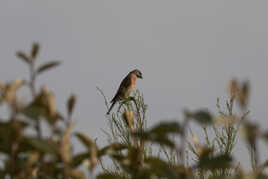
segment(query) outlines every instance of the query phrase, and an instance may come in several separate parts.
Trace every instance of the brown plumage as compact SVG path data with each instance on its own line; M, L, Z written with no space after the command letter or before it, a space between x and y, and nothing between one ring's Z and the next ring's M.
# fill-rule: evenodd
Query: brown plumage
M136 78L141 78L142 80L142 73L137 69L136 69L132 71L128 73L128 74L122 81L115 95L111 101L112 104L107 113L107 115L108 115L117 101L123 100L128 98L130 94L133 90L135 86L136 80Z

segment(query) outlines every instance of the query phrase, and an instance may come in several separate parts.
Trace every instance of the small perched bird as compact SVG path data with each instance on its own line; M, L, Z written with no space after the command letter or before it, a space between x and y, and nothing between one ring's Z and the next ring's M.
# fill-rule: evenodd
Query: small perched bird
M111 101L112 104L107 113L107 115L108 115L117 101L123 100L128 98L130 94L133 90L135 86L136 80L136 78L141 78L142 80L142 73L137 69L134 70L128 73L128 75L124 78L119 87L119 88L116 93L114 97Z

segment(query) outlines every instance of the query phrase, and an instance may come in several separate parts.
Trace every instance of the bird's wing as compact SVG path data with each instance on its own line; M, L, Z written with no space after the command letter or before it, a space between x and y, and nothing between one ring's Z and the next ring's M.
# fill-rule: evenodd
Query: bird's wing
M111 101L112 102L116 101L121 98L122 98L126 97L124 95L129 87L131 86L131 80L130 75L127 75L122 81L117 91L117 92L114 97Z

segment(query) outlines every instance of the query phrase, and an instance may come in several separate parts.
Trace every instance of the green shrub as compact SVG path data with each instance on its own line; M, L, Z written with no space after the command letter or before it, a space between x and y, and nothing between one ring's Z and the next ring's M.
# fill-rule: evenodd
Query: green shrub
M102 147L97 146L96 142L85 134L78 132L73 132L72 114L76 103L76 95L71 95L66 101L67 114L63 114L56 109L54 93L45 87L40 88L36 87L36 81L41 74L59 65L59 61L52 61L37 67L36 63L40 46L35 42L30 53L17 52L17 57L29 67L29 79L21 79L10 82L0 83L0 105L8 106L9 118L0 118L0 155L2 159L0 167L0 178L28 179L43 178L83 179L88 177L102 179L110 179L131 178L135 179L182 178L188 179L203 178L268 178L264 170L268 162L260 164L258 145L259 140L268 141L268 132L260 130L257 124L249 120L247 107L249 96L249 86L248 82L239 83L236 79L231 81L229 87L230 98L226 103L225 111L220 105L220 101L217 102L218 114L214 115L207 110L185 110L183 120L163 121L151 127L147 126L146 114L147 110L142 93L137 90L132 97L120 103L117 111L107 118L110 131L106 132L109 145ZM249 150L249 155L251 159L252 171L243 170L236 159L233 152L240 131L242 131L246 146ZM203 144L190 129L191 123L195 123L204 130ZM19 99L18 92L23 87L28 88L32 96L29 102L24 102ZM74 147L70 141L72 135L84 146L84 150L74 154ZM48 124L49 130L42 131L44 122ZM98 165L102 166L102 170L98 173L94 172ZM109 165L105 162L107 158L113 162ZM239 110L233 111L236 102ZM104 97L108 109L108 104L104 94L98 89ZM190 162L190 158L195 159Z

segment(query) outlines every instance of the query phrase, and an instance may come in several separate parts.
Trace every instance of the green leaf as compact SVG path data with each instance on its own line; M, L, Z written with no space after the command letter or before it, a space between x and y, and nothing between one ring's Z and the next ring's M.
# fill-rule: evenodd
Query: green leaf
M190 118L191 118L195 121L200 124L212 124L213 120L213 118L211 114L207 111L203 110L201 110L188 114Z
M54 125L58 120L63 119L62 115L58 112L57 112L56 108L55 99L52 93L45 88L44 87L41 91L34 99L30 104L20 111L23 114L27 117L31 119L36 120L40 119L40 117L44 117L47 121L49 124Z
M266 160L263 164L264 167L268 167L268 160Z
M232 157L229 155L223 154L221 154L216 156L210 157L211 156L202 157L199 162L198 167L208 169L218 169L227 168L231 167Z
M156 126L155 127L151 129L151 133L155 133L163 135L165 135L169 133L175 133L182 134L182 129L179 123L177 122L162 122Z
M40 107L34 105L30 105L26 107L22 110L22 114L23 114L27 117L33 120L38 120L40 116L44 113L43 111L45 110Z
M162 160L158 158L154 157L146 158L144 162L150 165L151 170L150 173L153 174L157 175L159 177L166 177L170 179L174 179L178 178L176 176L169 165L169 164Z
M157 143L161 145L165 145L173 148L175 146L174 142L170 140L168 135L171 134L182 134L182 129L179 123L177 122L161 122L161 123L157 125L150 130L143 132L145 131L140 131L133 133L133 135L143 140Z
M81 133L77 133L75 134L76 136L84 145L85 146L89 149L93 146L91 145L96 145L94 144L96 143L87 136Z
M67 106L68 112L68 116L70 116L72 114L74 107L76 103L76 97L77 96L73 95L68 99Z
M16 56L20 59L27 63L28 64L32 63L31 62L30 58L24 53L20 51L16 53Z
M6 122L0 121L0 152L3 153L9 153L11 152L12 144L16 141L22 136L25 129L28 125L27 123L21 121L15 120L13 121L11 120Z
M246 81L242 84L241 88L238 98L239 105L244 109L246 107L247 107L249 95L250 90L250 86L248 81Z
M153 142L161 145L165 145L169 147L174 148L175 146L174 142L169 139L167 135L162 135L161 133L159 134L155 133L148 131L150 132L137 132L133 133L133 135L141 139L142 140Z
M58 146L54 143L51 141L45 139L29 138L25 138L25 142L26 142L30 145L36 150L40 152L53 154L57 154L58 150Z
M243 128L245 132L245 136L247 141L250 146L250 147L255 148L257 139L258 136L259 138L260 133L259 126L256 124L248 121L244 121L244 123Z
M75 168L81 165L85 159L89 159L90 157L90 153L88 152L83 152L85 153L81 153L76 155L72 158L71 166L74 168Z
M32 49L31 53L32 59L35 59L39 51L40 47L38 43L34 43L32 47Z
M90 165L90 170L92 173L95 168L97 164L98 160L98 149L95 142L93 141L85 135L80 133L76 133L76 135L81 142L85 145L90 153L90 159L89 157Z
M104 155L107 154L112 154L116 152L120 151L127 148L127 146L123 144L119 143L115 142L117 143L113 143L101 149L98 153L98 155L99 157Z
M40 74L48 70L50 70L50 69L55 67L59 65L61 63L58 61L51 61L53 62L49 62L45 64L40 66L37 70L37 74Z

